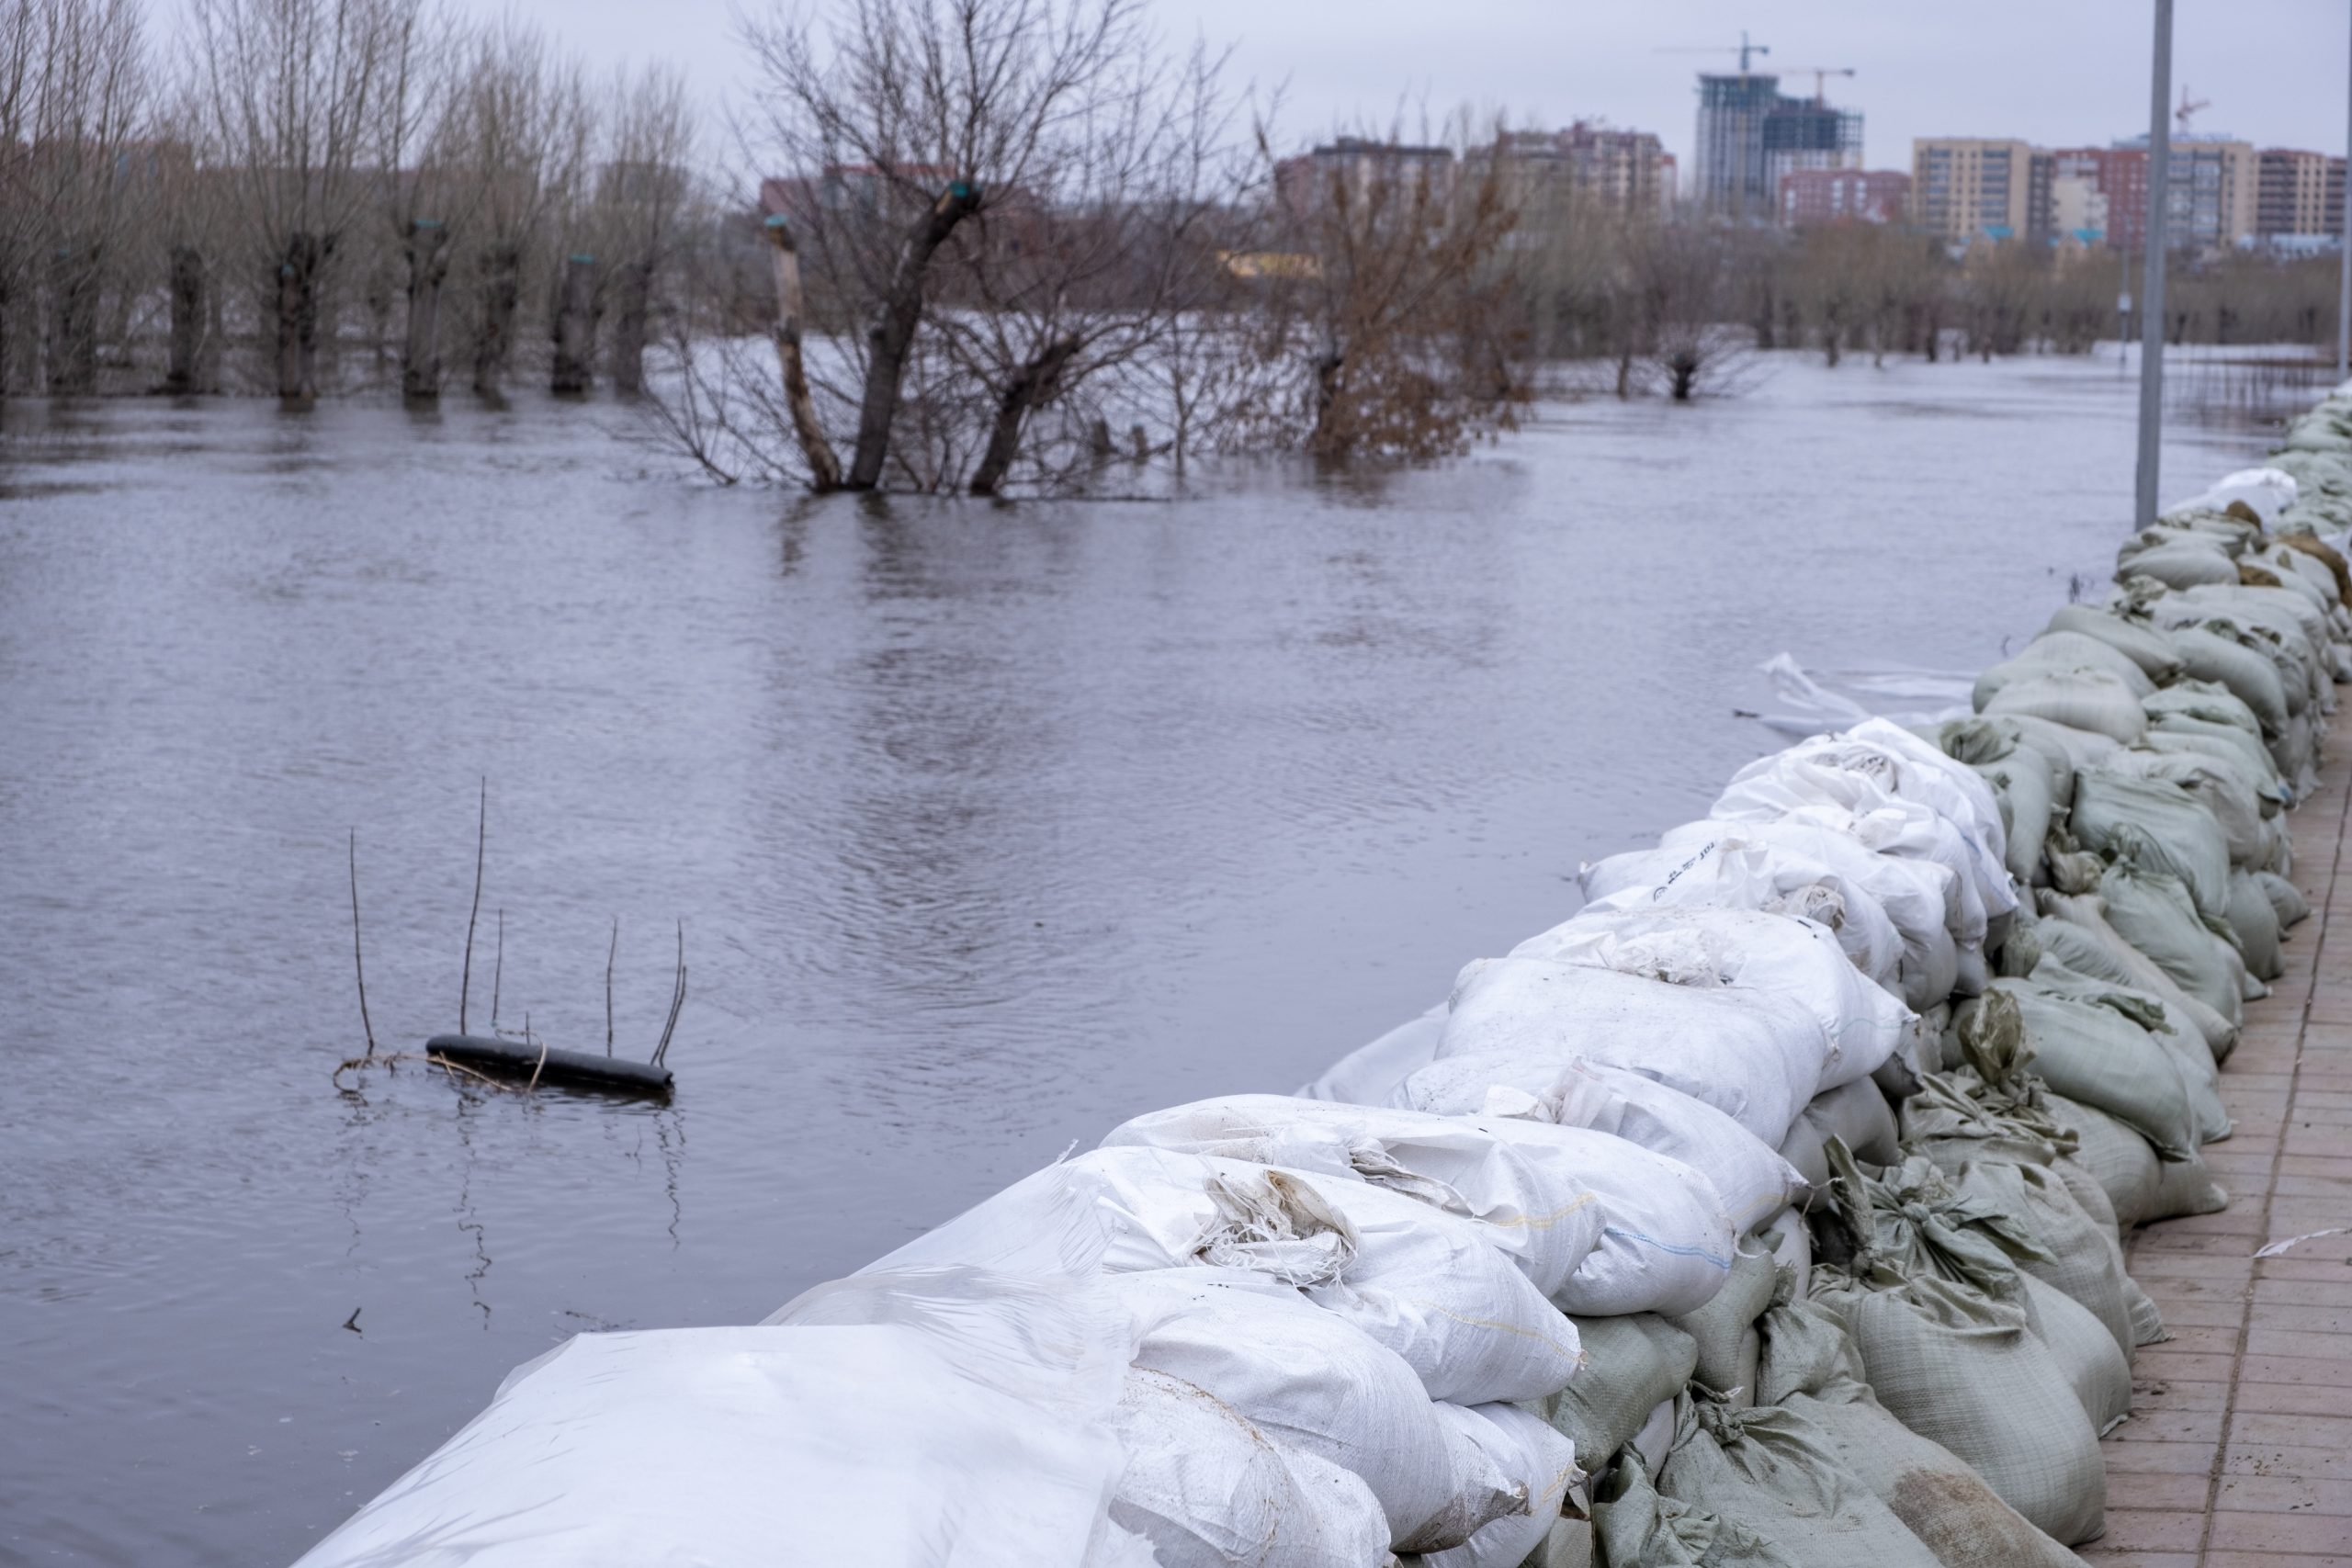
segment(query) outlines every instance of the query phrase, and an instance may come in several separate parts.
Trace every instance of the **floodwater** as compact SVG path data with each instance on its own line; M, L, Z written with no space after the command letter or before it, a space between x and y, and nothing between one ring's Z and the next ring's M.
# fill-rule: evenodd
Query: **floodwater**
M617 406L330 407L296 418L260 403L9 408L0 454L0 1562L253 1564L289 1560L463 1423L513 1367L578 1330L752 1321L1139 1111L1222 1090L1285 1089L1445 991L1456 968L1568 913L1577 865L1702 812L1724 776L1774 739L1733 710L1770 705L1756 664L1784 649L1810 666L1980 667L2109 562L2132 492L2132 390L2112 360L1950 366L1784 363L1744 398L1706 405L1564 403L1470 462L1375 478L1256 470L1176 503L831 502L681 485L629 441ZM354 983L345 834L356 828L369 1010L386 1051L456 1027L482 778L490 823L469 1017L601 1049L608 940L616 917L616 1049L644 1057L667 1013L682 919L690 991L672 1050L674 1104L469 1092L421 1069L329 1076L364 1043ZM2263 436L2242 422L2172 430L2165 462L2179 494L2254 456Z

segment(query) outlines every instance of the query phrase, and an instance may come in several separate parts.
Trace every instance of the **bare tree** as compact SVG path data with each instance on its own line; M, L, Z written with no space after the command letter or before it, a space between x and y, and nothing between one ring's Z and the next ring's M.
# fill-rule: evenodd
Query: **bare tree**
M577 161L584 152L586 107L579 68L552 49L541 33L509 17L486 27L473 38L459 87L464 164L473 181L468 327L472 389L486 397L497 394L514 351L527 271L548 244L553 214L578 176Z
M597 172L593 222L613 299L614 332L605 357L614 387L624 393L639 393L644 387L644 358L661 275L676 254L692 185L687 167L695 145L695 123L682 74L664 66L649 66L616 76L609 91L606 116L608 159Z
M334 325L327 291L377 174L365 161L381 141L377 123L388 79L412 43L418 15L417 0L189 0L217 145L235 190L242 269L256 285L263 316L272 323L276 389L283 400L307 404L319 391L318 350Z

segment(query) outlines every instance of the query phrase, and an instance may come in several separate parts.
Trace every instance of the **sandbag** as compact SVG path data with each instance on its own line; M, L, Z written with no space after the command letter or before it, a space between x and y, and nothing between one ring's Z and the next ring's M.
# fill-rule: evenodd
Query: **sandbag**
M1335 1464L1272 1440L1220 1401L1188 1384L1152 1371L1130 1371L1118 1404L1118 1432L1128 1460L1109 1504L1110 1522L1145 1538L1159 1568L1361 1568L1386 1558L1388 1528L1378 1504L1362 1479ZM796 1539L786 1524L753 1557L771 1554L778 1540ZM984 1450L1003 1438L996 1434L973 1439ZM871 1560L854 1551L839 1562Z
M2083 768L2100 764L2123 744L2112 737L2027 714L2008 713L1982 720L2015 729L2021 740L2035 747L2056 768L2056 759L2064 759L2064 777L2053 798L2063 806L2071 799L2072 775Z
M2179 984L2113 929L2106 918L2104 902L2095 894L2071 896L2044 891L2038 898L2046 918L2036 930L2044 953L2077 973L2150 992L2189 1021L2199 1033L2215 1060L2224 1059L2238 1039L2238 1026L2180 987Z
M2231 874L2226 916L2248 971L2263 982L2280 978L2286 972L2278 915L2265 886L2245 871L2236 870Z
M1297 1289L1312 1303L1344 1318L1412 1365L1431 1398L1468 1404L1539 1398L1566 1384L1581 1359L1573 1326L1475 1223L1363 1181L1140 1146L1093 1150L1031 1175L861 1271L973 1267L1019 1273L1115 1273L1205 1264L1261 1273Z
M2068 631L2093 637L2120 651L2157 685L2167 684L2181 673L2180 659L2165 634L2141 621L2130 620L2089 604L2066 604L2052 614L2047 627L2050 632Z
M1712 1301L1695 1311L1668 1320L1691 1337L1698 1349L1694 1379L1717 1394L1729 1396L1736 1390L1746 1392L1747 1403L1754 1403L1756 1339L1754 1325L1771 1301L1778 1269L1769 1250L1741 1250L1726 1281Z
M1843 1380L1823 1394L1795 1393L1782 1405L1820 1434L1843 1466L1873 1492L1945 1568L2079 1568L2080 1560L2008 1506L1982 1476L1940 1444L1910 1429L1882 1405L1864 1384Z
M1801 1107L1815 1090L1828 1059L1828 1043L1813 1011L1789 998L1762 992L1683 986L1573 963L1514 957L1476 961L1462 972L1439 1053L1440 1059L1476 1053L1548 1054L1560 1062L1580 1056L1639 1072L1720 1109L1770 1146L1777 1146Z
M1394 1101L1402 1107L1444 1115L1510 1116L1607 1134L1690 1167L1708 1179L1736 1231L1749 1229L1804 1190L1804 1179L1762 1142L1719 1109L1636 1072L1574 1056L1564 1059L1550 1054L1477 1053L1442 1059L1417 1072L1399 1088ZM1670 1244L1690 1249L1695 1238L1686 1236Z
M2230 1137L2232 1122L2219 1097L2219 1068L2207 1044L2192 1024L2155 993L2077 974L2058 962L2045 957L2034 969L2030 981L2040 989L2068 999L2109 1009L2142 1029L2171 1053L2190 1108L2192 1124L2199 1145Z
M1788 915L1732 908L1661 908L1646 909L1585 909L1570 920L1520 943L1512 956L1577 963L1703 988L1722 987L1784 998L1804 1007L1820 1025L1828 1050L1813 1089L1817 1094L1865 1077L1894 1054L1911 1015L1903 1004L1853 967L1826 927Z
M2107 771L2176 784L2211 817L2221 832L2231 867L2251 870L2263 864L2272 844L2265 825L2265 803L2246 772L2228 759L2207 752L2151 748L2143 741L2143 746L2120 751Z
M1514 1508L1481 1529L1465 1543L1424 1556L1424 1568L1517 1568L1544 1540L1560 1515L1568 1489L1583 1478L1566 1441L1538 1417L1513 1405L1498 1404L1467 1408L1439 1406L1440 1416L1484 1453L1492 1466L1514 1479Z
M2013 715L2027 716L2099 734L2127 744L2138 739L2146 728L2146 719L2132 685L2109 671L2086 670L2047 670L2010 681L1990 695L1978 710L1988 717Z
M1951 994L1960 964L1951 928L1961 906L1960 873L1934 860L1880 854L1879 847L1905 831L1906 818L1898 810L1883 821L1866 821L1832 810L1770 820L1744 821L1708 819L1674 829L1664 835L1658 854L1689 856L1712 842L1733 837L1827 866L1875 902L1895 930L1903 948L1897 976L1902 998L1916 1010L1933 1006Z
M1681 1309L1710 1297L1726 1278L1737 1229L1710 1181L1682 1163L1609 1134L1544 1122L1476 1114L1442 1116L1409 1110L1332 1105L1261 1094L1205 1100L1136 1118L1107 1134L1103 1146L1150 1146L1362 1180L1477 1224L1490 1242L1511 1257L1541 1292L1569 1312Z
M2177 878L2140 863L2135 852L2106 868L2097 888L2107 925L2122 940L2151 961L2188 994L2200 1000L2233 1027L2243 1021L2244 991L2237 975L2243 966L2228 945L2203 924L2188 889Z
M1824 863L1757 839L1734 825L1693 849L1654 849L1612 856L1580 869L1579 881L1592 909L1631 910L1667 907L1698 907L1765 911L1814 920L1832 931L1852 965L1873 981L1891 989L1897 987L1903 939L1875 897L1838 871Z
M2129 842L2141 864L2180 879L2201 918L2224 919L2228 907L2229 845L2216 818L2187 789L2170 781L2099 769L2079 774L2068 828L2083 844L2111 859Z
M1811 1558L1786 1554L1746 1526L1707 1509L1661 1495L1653 1484L1648 1466L1637 1456L1626 1456L1613 1465L1593 1498L1594 1538L1606 1568L1809 1568Z
M2289 717L2288 695L2278 670L2268 660L2235 640L2192 623L2175 627L2170 635L2188 676L2219 683L2245 704L2261 723L2266 738L2274 738L2284 730Z
M1686 1396L1678 1405L1676 1441L1657 1483L1663 1495L1736 1519L1783 1551L1814 1568L1937 1568L1935 1557L1864 1483L1842 1464L1831 1441L1799 1412L1782 1406L1734 1411L1709 1401Z
M2181 589L2202 583L2235 583L2238 580L2236 565L2223 551L2186 536L2177 542L2158 545L2137 551L2118 567L2117 579L2120 582L2133 577L2150 578L2171 588Z
M1636 1436L1657 1405L1679 1393L1691 1378L1698 1362L1695 1338L1655 1314L1635 1314L1580 1319L1577 1329L1588 1350L1588 1367L1574 1380L1537 1406L1546 1421L1573 1444L1579 1464L1595 1472Z
M2278 924L2282 931L2309 918L2311 911L2308 902L2300 890L2284 876L2269 871L2261 871L2255 874L2256 882L2272 906Z
M2152 1145L2142 1134L2098 1110L2052 1092L2044 1098L2051 1118L2077 1140L2074 1159L2090 1173L2108 1198L2120 1227L2126 1229L2156 1218L2163 1166Z
M1133 1367L1177 1380L1213 1397L1272 1440L1322 1459L1361 1477L1381 1505L1394 1550L1422 1552L1460 1544L1487 1524L1525 1508L1525 1476L1499 1463L1429 1401L1410 1366L1347 1323L1254 1275L1194 1268L1118 1275L1106 1287L1136 1321L1138 1335Z
M2026 1518L2064 1545L2091 1539L2103 1529L2104 1472L2094 1425L2050 1351L2029 1329L2024 1311L1942 1279L1880 1273L1864 1280L1816 1263L1814 1300L1836 1314L1855 1339L1872 1392L1906 1427L1941 1444L1978 1472L2000 1496Z
M2017 1000L2035 1072L2057 1093L2106 1111L2141 1133L2166 1158L2193 1156L2199 1143L2194 1110L2172 1053L2143 1028L2113 1008L2064 996L2032 982L2002 979L1992 987Z
M1001 1314L1012 1325L1002 1337L936 1331L908 1323L788 1327L736 1326L582 1334L512 1372L484 1411L301 1557L307 1568L458 1561L492 1568L539 1568L548 1563L753 1562L770 1559L786 1540L818 1562L999 1568L1125 1562L1102 1518L1104 1497L1119 1476L1118 1355L1110 1315L1012 1284L1005 1295L967 1277L959 1323ZM1359 1481L1335 1473L1313 1501L1317 1512L1295 1535L1314 1549L1281 1562L1363 1568L1386 1551L1379 1510Z
M1899 1159L1899 1134L1894 1111L1875 1083L1863 1080L1815 1097L1800 1114L1779 1153L1816 1189L1829 1180L1826 1147L1828 1138L1839 1139L1860 1158L1878 1165Z
M2103 1435L2129 1416L2132 1399L2132 1382L2127 1350L2090 1310L2052 1284L2028 1272L2021 1276L2031 1330L2051 1353L2096 1430Z
M2133 660L2109 643L2080 632L2048 630L2027 644L2017 655L1987 668L1977 679L1972 691L1972 705L1981 712L1988 700L2008 682L2050 672L2094 670L2113 675L2139 698L2153 693L2155 684Z

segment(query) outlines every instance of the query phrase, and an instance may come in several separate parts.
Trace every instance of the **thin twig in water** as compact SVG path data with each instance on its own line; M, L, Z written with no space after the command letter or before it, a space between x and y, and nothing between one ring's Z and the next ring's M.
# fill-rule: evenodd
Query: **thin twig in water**
M354 954L359 1002L367 1041L367 1058L373 1058L377 1053L377 1045L373 1036L365 991L364 966L361 954L360 910L356 880L356 828L350 832L349 850L350 884L354 924Z
M486 840L486 774L481 781L478 829L477 866L461 979L459 1034L467 1033L467 1006L469 990L470 959L479 911Z
M534 1092L544 1066L548 1051L547 1043L543 1040L539 1045L539 1055L530 1079L525 1092ZM525 1029L525 1038L526 1045L532 1041L528 1012L526 1011Z
M503 911L502 907L496 910L496 941L494 964L492 1028L493 1034L498 1032L500 998L503 984Z
M671 1043L675 1025L686 994L686 968L684 945L683 924L681 919L678 923L678 957L673 1000L662 1036L650 1061L653 1066L662 1066Z
M605 983L605 994L607 1022L607 1057L614 1055L614 1016L613 995L614 972L617 947L618 918L614 918Z

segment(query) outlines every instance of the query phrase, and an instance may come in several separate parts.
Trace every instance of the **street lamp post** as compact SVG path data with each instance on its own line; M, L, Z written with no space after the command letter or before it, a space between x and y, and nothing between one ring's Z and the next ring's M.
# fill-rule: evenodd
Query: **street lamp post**
M2352 377L2352 194L2346 195L2341 199L2343 225L2336 365L2336 375L2339 384ZM2347 130L2346 190L2352 193L2352 75L2347 77Z
M2162 412L2165 309L2164 293L2169 193L2169 111L2173 0L2154 0L2150 140L2147 176L2144 272L2140 307L2142 347L2135 526L2143 529L2154 524L2158 506L2159 451Z

